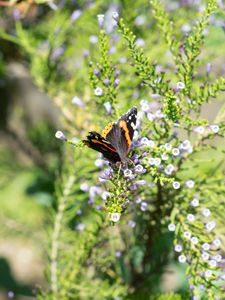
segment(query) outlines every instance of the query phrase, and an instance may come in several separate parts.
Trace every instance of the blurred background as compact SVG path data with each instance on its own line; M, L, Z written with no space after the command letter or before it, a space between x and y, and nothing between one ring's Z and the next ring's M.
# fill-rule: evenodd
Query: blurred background
M165 46L158 36L158 31L151 16L149 1L137 1L131 6L127 0L109 1L50 1L23 0L25 1L0 1L0 169L0 300L14 298L22 300L35 299L34 295L38 286L46 286L44 275L48 247L47 230L50 222L49 211L55 207L54 191L56 178L60 171L62 162L62 144L54 137L56 130L64 128L79 139L84 136L83 124L84 118L80 104L72 108L71 100L74 96L78 96L87 103L91 100L91 90L88 77L88 57L97 57L98 26L97 14L105 13L107 32L111 35L115 26L110 20L111 12L118 10L137 35L147 54L165 68L173 69L173 62L169 53L163 53ZM225 68L224 14L222 12L216 18L211 20L210 26L206 34L206 45L201 55L200 74L208 74L211 80L224 74ZM169 1L164 1L168 11L176 19L181 35L185 36L191 29L193 21L204 6L204 1ZM179 269L173 268L164 274L162 284L165 291L176 286L177 278L185 284L185 279L180 276ZM222 98L211 104L203 107L202 115L212 121L223 103ZM122 64L126 64L126 53L118 53L116 59ZM115 53L115 47L112 34L111 54ZM218 1L220 8L224 9L222 1ZM91 102L87 110L91 111ZM154 49L150 48L154 41ZM128 91L126 97L130 96Z

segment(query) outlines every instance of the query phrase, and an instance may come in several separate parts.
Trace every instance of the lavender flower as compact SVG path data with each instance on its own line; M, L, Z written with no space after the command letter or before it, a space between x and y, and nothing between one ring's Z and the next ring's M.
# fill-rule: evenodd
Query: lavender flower
M94 91L95 95L98 96L102 96L103 94L103 90L99 87L97 87Z
M207 75L209 75L211 71L212 67L211 63L207 63L206 67L206 71Z
M105 85L109 85L110 84L110 80L107 78L105 79L103 80L105 81L103 81Z
M104 14L99 14L98 16L97 14L98 22L98 23L100 30L102 30L104 25Z
M142 211L146 211L148 207L148 204L146 202L142 201L141 204L141 209Z
M73 12L70 17L71 22L75 22L78 18L79 19L82 14L82 11L80 10L77 10L73 11Z
M136 226L136 222L132 220L129 220L128 222L128 226L132 228L134 228Z
M103 105L107 113L110 114L112 110L112 106L110 102L105 102Z
M114 87L117 87L120 83L120 81L117 77L114 82Z
M61 47L54 48L51 54L51 59L54 60L58 59L63 54L65 50L63 46L59 46Z

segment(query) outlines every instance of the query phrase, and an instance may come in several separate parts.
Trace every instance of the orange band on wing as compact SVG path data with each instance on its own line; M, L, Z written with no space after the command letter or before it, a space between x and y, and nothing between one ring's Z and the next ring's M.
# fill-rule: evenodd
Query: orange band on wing
M105 143L102 142L95 139L92 139L91 142L99 144L104 146L104 147L109 149L110 150L114 152L115 152L117 151L113 148L109 146Z
M130 148L132 141L130 138L129 131L127 126L126 121L122 120L119 122L120 129L121 128L123 129L125 133L125 137L128 145L128 148Z
M107 134L111 131L113 127L113 123L109 123L104 129L101 135L102 135L103 138L106 139Z

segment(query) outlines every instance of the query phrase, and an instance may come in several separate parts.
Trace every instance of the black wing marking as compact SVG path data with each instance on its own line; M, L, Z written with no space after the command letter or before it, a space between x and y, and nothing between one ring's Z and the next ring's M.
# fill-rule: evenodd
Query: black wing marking
M118 121L113 124L111 130L109 130L105 136L106 140L110 142L113 147L115 148L119 155L122 161L125 161L129 152L131 145L133 137L136 124L137 114L137 109L136 107L132 107L129 111L120 118L119 117Z
M83 140L83 143L89 147L103 154L103 156L111 162L114 163L121 161L119 154L118 155L117 151L110 142L104 139L101 135L96 132L92 131L94 132L89 132L89 133L86 140Z

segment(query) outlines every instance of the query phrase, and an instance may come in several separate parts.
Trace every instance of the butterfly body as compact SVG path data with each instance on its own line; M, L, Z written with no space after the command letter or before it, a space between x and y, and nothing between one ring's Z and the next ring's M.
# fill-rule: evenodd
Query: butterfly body
M83 140L83 143L89 147L97 151L102 153L104 157L112 163L122 162L126 162L130 149L136 124L137 114L137 107L132 107L131 109L114 123L110 123L106 126L101 135L94 131L89 132L86 140Z

